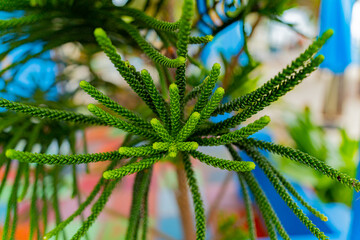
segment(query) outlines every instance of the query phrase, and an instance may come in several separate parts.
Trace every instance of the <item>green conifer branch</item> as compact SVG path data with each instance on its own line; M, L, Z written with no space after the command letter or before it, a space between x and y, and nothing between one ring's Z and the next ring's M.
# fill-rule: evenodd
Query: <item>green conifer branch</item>
M211 35L207 35L203 36L189 36L188 41L189 41L188 44L204 44L208 43L212 41L214 37ZM176 41L178 41L178 33L174 32L167 32L169 33L165 33Z
M184 64L185 60L186 60L185 57L179 56L175 59L170 59L163 55L159 52L144 39L136 28L129 24L128 24L121 20L119 20L119 22L122 26L125 31L134 39L145 54L151 59L155 62L165 66L169 68L174 68L178 67L183 64Z
M240 129L220 136L221 137L201 138L197 138L196 141L202 146L215 146L224 145L236 142L243 138L246 138L262 129L270 122L270 118L268 116L264 116L259 119Z
M137 73L136 71L129 63L122 61L121 56L117 52L111 41L107 36L104 30L98 27L94 32L94 37L95 35L96 40L106 55L107 55L118 71L124 79L134 91L134 92L138 94L141 99L156 113L156 110L151 98L146 89L144 89L143 84L140 73Z
M87 93L96 100L103 105L112 110L121 116L124 117L133 122L133 124L139 127L147 129L151 129L152 128L150 124L148 122L132 112L111 99L98 90L89 83L85 81L81 81L80 83L80 87Z
M270 203L267 198L267 197L261 188L259 184L255 178L251 173L245 173L238 173L239 177L241 174L244 178L251 191L255 198L255 199L265 221L268 232L270 239L277 239L276 232L272 229L274 225L275 227L282 239L290 240L290 238L288 234L282 225L280 221Z
M237 145L241 146L256 147L288 158L295 161L306 165L324 174L333 179L338 181L343 184L351 188L353 188L357 191L360 191L360 182L356 179L352 178L345 174L338 171L338 170L334 169L323 162L308 154L295 149L294 149L280 145L251 138L246 138L248 139L243 139L239 141Z
M133 193L133 197L129 220L128 223L127 231L125 239L131 240L132 239L137 239L137 235L141 212L141 204L143 201L150 183L151 175L152 171L150 170L144 170L138 173L137 173L134 184Z
M295 86L298 84L317 68L324 59L325 58L321 55L313 60L308 66L300 70L297 74L291 75L290 80L283 83L275 89L252 105L236 115L216 124L212 125L210 128L197 132L198 135L206 135L218 132L224 129L227 129L235 127L255 114L271 104L273 102L274 102L291 90Z
M292 74L296 74L299 68L303 68L307 65L309 60L313 57L333 34L333 30L328 30L316 40L297 58L289 65L274 77L259 88L252 92L241 97L235 99L227 103L221 105L214 111L214 115L220 114L224 114L226 112L236 111L240 109L244 109L249 106L255 103L264 96L269 94L275 88L280 85L283 85Z
M194 36L190 36L189 39L189 43L187 44L201 44L208 43L212 41L214 37L211 35L207 35L199 37Z
M188 152L195 150L199 147L198 143L194 142L179 142L175 144L177 145L176 146L178 150Z
M271 205L267 197L261 188L259 184L251 172L242 172L242 173L238 173L238 177L244 179L249 187L261 212L265 222L268 232L270 239L277 239L277 236L275 232L274 227L275 226L278 232L283 239L290 240L290 238L285 230L276 214ZM226 145L234 161L241 162L242 160L238 154L235 150L231 145Z
M201 115L197 112L193 112L190 116L183 128L180 131L177 135L176 140L178 142L182 142L186 140L191 134L195 129L199 122Z
M150 167L157 162L164 156L162 155L157 155L149 158L145 158L139 161L140 162L133 163L117 169L105 171L103 174L103 178L108 179L116 179L141 171Z
M6 156L11 159L16 159L21 162L30 163L34 163L52 165L62 165L81 164L95 162L113 160L118 160L124 158L126 155L121 154L117 151L88 154L66 155L47 154L39 153L34 153L19 151L12 149L8 149L6 152Z
M231 171L241 172L250 171L254 169L255 169L255 164L252 162L239 162L228 160L218 158L204 154L198 151L190 151L189 153L195 158L202 162L207 164L208 165L222 169L225 169Z
M210 99L200 113L200 117L199 124L210 117L212 113L221 101L225 93L223 88L219 87L220 88L216 89L214 93Z
M205 85L209 80L209 76L207 76L199 85L195 87L185 96L184 101L186 103L191 100L199 96L203 89Z
M182 65L176 69L175 83L177 86L179 90L180 102L181 106L184 106L184 99L186 88L186 78L185 74L186 68L186 64L184 64ZM181 113L182 115L183 117L183 113Z
M155 140L159 140L159 137L152 131L146 129L142 129L137 127L114 116L108 113L96 106L92 104L89 104L88 107L89 111L103 121L107 123L108 126L112 126L123 130L133 134L149 138Z
M299 207L289 194L287 190L273 171L271 167L269 167L268 162L256 149L245 148L245 152L252 158L263 171L272 184L275 189L279 195L293 212L304 225L309 229L311 233L319 239L323 240L325 239L329 239L320 229L316 227L313 223L304 213Z
M158 113L160 118L165 124L165 126L169 127L169 114L166 107L166 103L163 98L160 94L158 90L157 90L152 78L147 70L143 70L142 69L141 74L143 81L152 100Z
M191 163L189 157L189 156L190 155L184 154L183 158L184 166L188 182L189 187L192 194L193 202L195 210L196 230L196 239L199 240L204 240L206 236L206 220L204 207L200 192Z
M166 142L170 142L174 140L173 139L171 135L169 133L161 123L158 119L154 118L153 118L150 123L155 131L162 140Z
M160 151L168 151L168 150L171 145L171 143L169 142L154 142L152 148L153 146L153 149Z
M47 15L44 13L40 13L38 14L34 14L28 15L18 18L13 18L5 20L0 20L0 30L7 30L11 28L14 28L23 26L35 23L39 21L44 19Z
M183 4L181 17L179 21L180 23L178 35L177 34L178 39L176 44L177 48L177 56L182 58L186 61L187 55L187 46L189 43L189 39L191 28L192 20L194 13L194 0L185 0ZM186 85L186 78L185 73L186 67L185 62L177 68L176 73L176 79L175 84L178 86L179 90L180 101L180 105L183 106L183 100L185 95Z
M37 107L20 103L14 102L4 99L0 98L0 106L16 112L20 112L30 116L37 117L42 119L46 119L63 121L67 121L79 124L94 125L99 125L108 126L105 122L98 118L93 117L66 111L50 109L49 108Z
M120 147L119 152L121 155L129 157L142 157L157 154L161 153L161 149L160 151L153 148L153 146L142 146L138 147Z
M180 110L180 101L179 90L176 84L171 84L169 88L170 98L170 107L171 127L171 132L173 137L178 133L180 126L180 119L181 115Z
M51 231L45 234L43 238L45 240L47 240L56 235L61 231L71 222L84 211L86 207L90 205L97 195L101 190L101 188L106 186L107 180L103 179L105 178L100 178L100 179L84 202L80 204L80 205L76 211L66 219L59 224ZM109 170L114 168L118 163L118 161L116 160L111 162L107 169ZM135 158L131 160L126 164L130 164L133 163L136 159L137 158ZM47 218L43 218L44 222ZM46 232L46 228L45 227L44 232ZM46 204L46 201L44 201L44 204ZM44 205L45 209L47 208ZM45 191L42 192L45 193ZM44 184L43 187L45 186Z
M103 191L99 198L93 206L92 206L90 215L84 223L83 223L81 227L71 239L72 240L79 240L82 236L86 234L88 230L94 222L105 206L112 192L115 188L117 184L121 179L116 179L118 180L107 182Z
M180 23L178 35L177 48L177 53L178 57L182 57L186 59L187 55L187 46L189 42L189 38L191 29L192 20L194 13L194 5L195 5L193 0L184 0L183 6L182 9L182 14L180 19Z
M246 210L247 219L247 223L249 231L249 236L250 240L256 240L257 236L256 232L254 215L253 212L251 200L249 194L245 181L241 175L240 174L238 178L241 186L241 187L243 198Z
M174 31L178 29L179 29L180 23L179 21L175 22L169 22L158 20L152 17L145 14L141 11L137 9L133 8L126 7L122 7L117 10L120 14L122 14L133 17L136 20L142 23L151 28L163 31Z
M201 93L197 102L196 103L193 111L196 112L201 112L206 105L213 90L220 74L220 68L221 68L220 64L216 63L217 64L214 64L211 70L209 78L207 78L204 80L204 84L201 90Z
M303 199L300 195L292 185L289 181L287 181L285 177L268 161L268 165L272 170L272 171L277 177L284 186L305 208L315 216L319 218L323 221L328 221L328 217L313 207Z

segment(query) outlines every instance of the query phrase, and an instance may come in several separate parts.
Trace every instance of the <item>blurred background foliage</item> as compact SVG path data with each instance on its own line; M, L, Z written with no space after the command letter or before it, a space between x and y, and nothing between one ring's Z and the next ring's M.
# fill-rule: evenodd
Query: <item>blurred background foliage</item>
M348 134L345 129L339 128L330 129L331 133L315 122L310 109L307 107L301 112L295 113L286 119L286 129L292 142L294 147L315 157L331 165L335 166L351 176L356 176L356 169L358 156L359 140L353 139ZM315 188L317 194L323 202L342 202L351 207L353 193L350 188L342 188L336 183L332 182L311 170L304 168L297 164L290 163L285 159L281 159L280 165L282 170L299 182L309 185ZM337 139L336 143L330 139L334 138L330 135L335 135ZM304 178L305 175L309 177Z

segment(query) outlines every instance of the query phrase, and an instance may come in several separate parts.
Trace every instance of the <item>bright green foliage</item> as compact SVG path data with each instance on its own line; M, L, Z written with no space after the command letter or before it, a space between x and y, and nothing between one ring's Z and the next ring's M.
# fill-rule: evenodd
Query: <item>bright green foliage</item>
M311 221L298 206L291 197L286 189L274 172L273 172L271 167L269 165L267 160L256 150L247 148L245 151L255 162L263 171L266 175L280 196L289 207L294 213L313 234L319 239L327 239L323 232L320 231Z
M128 63L122 60L119 54L117 54L116 48L112 44L111 40L107 36L104 30L98 27L94 32L95 37L98 43L114 65L118 71L124 79L134 91L134 92L138 94L147 105L154 111L155 107L148 92L143 87L143 80L136 75L136 72L132 71Z
M345 185L358 191L360 190L360 182L356 179L352 178L345 174L338 171L327 165L323 162L305 153L298 150L283 146L272 143L259 140L251 139L253 138L244 139L239 142L240 146L244 144L248 146L252 146L275 153L293 160L306 165L326 175L333 179L338 181Z
M170 120L169 119L169 114L167 110L165 101L164 100L161 96L156 87L148 71L146 70L142 70L141 73L142 78L145 84L151 98L159 115L160 119L168 126Z
M80 83L80 87L88 94L100 103L112 110L121 116L133 122L133 124L137 126L138 127L144 128L151 129L151 125L147 122L135 114L131 111L123 107L99 91L94 87L92 85L85 81L81 81Z
M200 118L199 123L201 123L205 120L209 118L211 115L211 114L218 105L222 99L224 94L224 89L220 87L217 89L216 89L214 93L210 99L200 113Z
M248 94L241 97L235 99L218 107L213 115L222 114L226 112L236 111L240 109L244 109L248 106L250 106L265 96L271 94L275 87L281 86L285 88L285 84L290 81L294 81L293 85L294 84L299 84L302 79L295 79L291 78L291 74L295 72L300 70L308 65L307 61L311 59L318 50L330 38L333 33L333 30L328 30L308 47L304 52L289 65L279 73L275 77L271 79L262 86L254 91ZM319 56L318 61L322 61L322 57ZM294 82L297 80L299 82Z
M6 156L11 159L16 159L22 162L55 165L62 165L81 164L93 162L112 160L124 158L125 154L121 155L118 151L90 154L68 155L69 156L63 155L56 155L50 154L34 153L19 151L14 150L10 149L6 151Z
M201 112L205 106L208 101L213 89L214 89L216 83L218 79L220 72L220 64L214 64L210 73L210 76L204 80L204 84L201 90L201 93L199 98L194 108L194 112Z
M129 16L130 16L146 25L151 28L160 30L165 31L174 31L178 29L179 29L180 23L181 22L178 22L172 23L158 20L151 17L145 14L141 11L133 8L125 7L121 7L119 13Z
M112 126L134 134L140 135L146 137L148 137L152 139L158 139L158 137L156 134L149 130L139 128L127 122L115 117L96 106L92 104L89 104L88 107L89 111L104 121L108 126Z
M158 135L163 141L168 142L173 141L173 139L169 133L161 123L160 121L155 118L151 120L151 124L153 128Z
M280 181L287 190L305 207L313 214L317 217L318 217L323 221L328 221L328 218L323 214L311 206L303 199L295 189L290 182L287 181L285 177L283 177L278 170L276 170L274 166L269 162L267 162L268 166L272 169L273 174L275 174Z
M180 125L180 116L181 118L180 111L180 101L179 90L176 84L171 84L169 88L170 98L170 108L171 124L172 136L178 132Z
M157 155L159 156L149 158L145 158L138 162L131 164L128 165L118 169L113 170L109 170L105 172L104 171L103 177L106 179L115 179L123 177L140 171L146 169L150 167L155 163L159 161L159 160L164 157L161 155Z
M71 112L63 111L40 107L36 107L24 104L14 102L4 99L0 99L0 106L14 111L23 113L32 116L40 118L44 118L48 119L55 120L67 121L79 124L94 125L102 125L106 126L107 124L103 121L95 117L78 114Z
M250 198L248 190L246 186L245 179L244 181L243 177L239 177L239 179L243 196L243 199L245 204L247 217L247 221L249 232L249 236L251 240L256 240L256 233L254 216Z
M155 49L142 37L137 29L131 25L124 22L122 22L123 27L129 34L137 43L145 54L155 62L170 68L175 68L185 63L185 59L186 58L181 55L179 55L179 57L175 59L170 59L164 56Z
M118 182L125 176L136 173L132 203L126 239L138 239L141 224L143 227L142 239L147 239L147 201L153 165L161 161L167 161L182 167L186 174L194 205L196 225L196 240L206 240L206 223L205 210L189 155L205 164L225 170L237 172L243 192L251 239L256 239L256 232L248 189L253 195L263 217L270 239L277 239L277 233L284 239L290 239L259 184L251 172L255 167L255 162L263 170L279 194L294 213L317 238L326 239L325 235L315 226L293 200L292 195L312 213L323 220L327 218L303 200L291 185L256 149L260 148L284 156L313 168L356 190L360 190L360 183L311 156L290 148L247 138L265 127L271 121L266 115L244 127L244 122L291 90L317 68L323 60L323 56L314 56L331 35L328 31L316 40L309 48L280 73L255 91L221 105L226 89L216 86L220 78L220 64L215 64L199 86L191 89L186 77L187 61L200 67L188 54L188 45L206 43L212 40L212 36L196 37L190 36L195 4L194 0L184 0L181 18L173 23L161 21L129 6L114 8L110 1L86 0L73 1L69 0L45 1L3 0L0 10L18 10L24 8L27 13L23 18L0 21L1 35L16 33L15 29L30 33L27 39L9 38L12 43L11 49L1 54L2 58L6 57L12 50L27 43L39 40L45 41L44 51L69 42L78 42L87 46L98 44L130 87L144 102L153 113L139 114L135 113L117 103L86 81L79 83L82 89L101 104L113 112L108 112L93 104L88 105L88 109L95 117L65 111L33 106L1 99L0 106L16 112L43 119L52 119L35 124L29 121L22 124L25 118L21 116L3 120L0 124L0 130L10 129L10 135L3 147L7 155L1 154L1 165L5 166L4 176L0 186L0 194L4 188L10 169L15 166L10 159L20 160L8 203L3 239L11 238L15 234L17 218L17 200L25 197L30 183L31 163L36 163L35 183L32 187L30 222L32 236L41 219L47 232L48 206L50 196L55 213L56 227L44 235L45 240L63 233L63 238L68 239L63 230L93 202L91 213L71 239L79 239L84 236L102 211ZM67 220L61 221L58 192L61 181L59 177L63 165L73 164L73 195L78 195L75 164L96 162L110 160L110 165L85 201L79 204L79 208ZM89 125L103 125L117 128L128 133L119 151L89 154L75 154L75 130L83 129ZM139 71L127 61L123 60L117 51L117 45L126 44L144 52L161 72L160 81L163 92L159 92L148 70ZM226 145L233 159L229 160L210 156L197 150L199 146L213 146ZM70 142L72 155L46 155L50 143L54 140L60 145L65 141ZM161 49L155 49L143 32L152 28L163 43ZM242 110L220 123L211 123L208 118L222 113L235 111ZM41 53L26 54L23 59L2 69L0 74L5 72ZM255 4L251 1L233 14L249 14ZM242 161L234 146L246 152L253 161ZM172 59L162 54L163 49L176 47ZM23 151L16 150L18 141L26 138L27 145ZM36 208L40 190L43 209L41 216ZM40 153L32 153L35 143L41 144ZM23 177L25 185L20 193L18 185ZM46 134L47 127L54 131L53 135ZM176 68L174 77L168 68ZM94 12L93 19L88 19L89 12ZM38 13L44 9L48 10L43 16ZM34 29L44 29L36 35ZM51 187L51 197L46 191ZM26 134L31 127L31 136ZM43 165L57 165L50 168ZM188 104L193 99L196 104ZM231 130L242 125L241 129ZM206 73L205 67L199 68ZM64 23L56 25L51 22ZM213 32L221 31L220 27ZM263 15L267 15L264 8ZM44 28L49 23L49 28Z
M225 144L235 143L242 139L242 138L246 138L262 129L270 122L270 118L267 116L265 116L244 127L239 130L237 130L233 132L222 135L220 137L202 138L201 138L197 140L200 145L208 146L227 145Z
M226 170L239 172L250 171L254 169L256 165L252 162L239 162L222 159L210 156L207 155L197 151L191 151L190 154L197 159L202 162L212 166L217 167L221 169L226 169Z
M234 116L227 119L223 121L213 125L209 128L198 133L201 134L209 134L218 132L224 129L236 127L235 126L246 120L278 99L289 91L298 84L319 66L324 59L323 55L319 55L319 56L312 60L307 66L300 70L294 75L290 75L289 80L282 83L267 94L263 95L260 99L250 106Z
M197 112L193 112L190 116L188 120L177 136L176 141L180 141L179 142L183 141L188 138L195 129L200 119L201 115Z
M187 56L187 46L189 42L190 31L191 29L192 20L194 13L194 6L195 4L193 0L184 0L184 2L182 10L182 15L179 21L181 21L180 22L177 45L177 53L178 57L181 57L185 59Z
M159 153L156 149L151 146L144 146L142 147L122 147L119 149L119 153L122 155L130 157L134 156L138 157L143 156L153 155Z
M18 18L14 18L7 20L0 20L0 29L2 29L6 30L10 28L14 28L30 24L34 23L46 17L46 14L33 14L35 15L31 15Z
M194 175L194 172L188 155L185 155L183 159L185 170L187 176L188 182L193 199L193 201L195 208L196 231L196 239L200 240L201 239L205 239L206 229L206 220L205 213L203 205L203 202L201 197L200 192L196 179Z

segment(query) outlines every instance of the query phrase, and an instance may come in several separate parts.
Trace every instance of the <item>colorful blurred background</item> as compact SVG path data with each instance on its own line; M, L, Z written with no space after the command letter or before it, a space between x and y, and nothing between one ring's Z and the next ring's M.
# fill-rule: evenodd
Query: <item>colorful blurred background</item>
M191 49L194 54L198 54L205 66L209 67L216 62L222 63L224 84L234 86L228 96L239 96L252 90L272 77L299 55L318 34L330 28L334 30L334 35L321 52L326 58L320 69L310 76L293 91L264 111L272 120L268 128L256 136L261 139L274 139L278 143L297 148L312 155L334 167L355 177L359 158L358 154L360 134L360 0L322 0L286 1L290 6L279 16L274 15L273 19L249 14L246 22L234 21L229 25L224 14L224 1L197 0L198 16L196 26L198 35L217 33L213 41L207 45ZM87 59L79 45L70 42L59 49L44 53L38 58L19 66L16 72L9 72L0 79L0 97L13 100L28 98L34 99L41 98L56 102L59 94L75 89L80 81L91 77L94 70L110 86L116 85L116 99L128 108L140 111L138 101L120 79L115 69L104 54L98 53ZM329 222L314 222L333 239L360 239L360 195L354 195L353 191L307 168L276 156L269 156L295 185L297 189L308 201L329 216ZM245 211L238 184L233 174L198 163L196 170L207 211L209 229L209 239L246 239ZM152 239L182 239L182 229L179 214L182 197L177 191L178 185L174 168L166 164L160 164L155 167L150 190L150 230ZM125 230L130 207L133 177L129 176L121 183L97 222L89 232L88 239L121 239ZM123 140L123 132L111 128L97 127L86 131L85 136L78 135L77 148L82 150L86 145L89 152L96 152L116 150ZM260 171L256 175L279 216L292 239L315 239L310 233L279 199ZM79 169L79 188L84 198L89 194L104 169L104 164L90 164L89 170ZM77 207L77 200L70 198L71 193L66 187L72 185L70 175L65 175L63 187L59 189L61 216L66 219ZM16 235L16 240L29 239L27 208L31 206L22 203L19 210L20 226ZM124 53L135 67L152 69L155 76L155 69L149 65L145 57L130 53ZM83 67L74 67L70 64L64 69L55 62L60 56L74 62L90 61L91 69ZM0 65L7 65L34 46L28 45L11 54L12 58L6 58ZM60 70L65 71L70 78L68 84L54 84ZM89 97L77 91L73 101L84 105L92 102ZM255 215L259 238L266 238L266 232L258 213ZM203 149L211 155L224 157L226 150L221 148ZM51 153L67 153L70 147L65 143L60 146L54 145ZM199 83L200 69L193 68L189 78L195 85ZM0 225L5 218L6 198L0 198ZM69 237L80 225L80 219L66 228ZM175 19L178 14L178 1L169 0ZM0 12L0 18L4 19L21 14L17 12L10 16ZM126 0L112 0L115 5L121 6ZM3 196L9 195L10 188L5 186ZM244 51L244 34L248 37L247 45ZM6 45L0 43L0 51L6 51ZM13 78L10 84L5 84L6 78ZM53 225L55 216L51 215L49 220ZM218 121L227 116L220 116L212 120ZM2 168L0 175L5 174Z

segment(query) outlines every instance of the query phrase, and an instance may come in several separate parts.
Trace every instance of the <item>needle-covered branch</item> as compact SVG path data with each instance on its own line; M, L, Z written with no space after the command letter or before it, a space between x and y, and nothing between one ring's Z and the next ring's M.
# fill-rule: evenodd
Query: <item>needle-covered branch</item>
M150 167L157 162L164 156L162 155L157 155L159 156L154 156L149 158L145 158L139 161L140 162L133 163L117 169L105 171L102 176L106 179L116 179L124 177L124 176L132 174L141 171Z
M200 192L194 173L188 154L183 157L184 166L188 182L192 196L195 210L196 230L196 238L197 240L201 240L205 239L206 231L206 220L204 207Z
M66 155L45 154L39 153L34 153L19 151L10 149L6 151L6 156L11 159L16 159L21 162L34 163L52 165L62 165L81 164L95 162L113 160L119 160L125 157L127 155L121 154L117 151L97 153L91 154Z
M121 14L133 17L136 20L142 23L151 28L163 31L174 31L178 29L179 29L180 23L179 21L173 23L159 20L145 14L141 11L137 9L133 8L126 7L122 7L117 10L120 14Z
M273 172L271 166L270 168L268 162L255 148L245 148L245 151L263 171L272 184L275 189L279 195L293 212L305 226L309 229L311 233L319 239L324 240L329 238L319 229L315 226L313 222L309 219L299 207L289 194L288 192L275 173Z
M43 107L37 107L20 103L15 102L0 98L0 107L3 107L9 110L14 110L12 111L23 113L30 116L37 117L42 119L46 119L72 122L77 124L94 125L100 125L107 126L108 124L98 118L81 114L79 114L72 112L51 109Z
M126 118L131 121L137 126L143 128L150 129L152 128L149 122L148 122L135 114L131 111L127 109L108 97L94 87L89 83L85 81L81 81L80 86L83 90L100 103L115 112L121 116Z
M252 162L244 162L246 161L240 162L234 161L223 159L222 159L207 155L198 151L190 151L189 153L195 158L204 163L208 165L222 169L225 169L230 171L241 172L251 171L251 170L255 169L255 164Z
M142 129L135 126L116 117L108 113L96 106L92 104L89 104L88 107L89 111L95 115L103 121L107 123L108 126L112 126L121 129L130 133L149 138L155 140L159 140L159 138L155 133L151 131L146 129Z
M343 184L358 191L360 190L360 182L356 179L350 177L346 174L342 173L335 169L334 169L323 162L308 154L295 149L294 149L280 145L251 138L246 138L248 139L243 139L236 144L238 146L241 148L242 146L249 147L256 147L288 158L295 161L306 165L324 174L333 179L338 181Z
M215 146L224 145L236 142L243 138L246 138L262 129L270 122L270 118L267 116L265 116L244 127L240 129L233 132L222 135L218 137L204 138L196 138L196 141L202 146Z
M289 81L284 82L270 92L269 94L264 96L252 105L234 116L213 125L209 128L198 132L197 135L206 135L218 132L224 129L234 128L235 127L274 102L291 90L311 73L319 66L324 59L325 58L321 55L311 61L307 66L300 70L297 74L291 75Z
M139 147L122 147L119 149L119 153L122 155L129 157L143 157L151 155L153 155L161 153L161 150L157 150L151 146L141 146Z
M285 82L291 80L290 76L298 73L298 68L303 68L307 65L309 60L313 57L333 34L333 30L328 30L308 47L304 52L289 65L274 77L267 82L265 84L254 91L241 97L234 99L227 103L221 105L214 111L213 115L223 114L226 112L236 111L240 109L244 109L248 106L250 106L258 101L265 96L270 94L275 88L281 86L279 85L284 85Z

